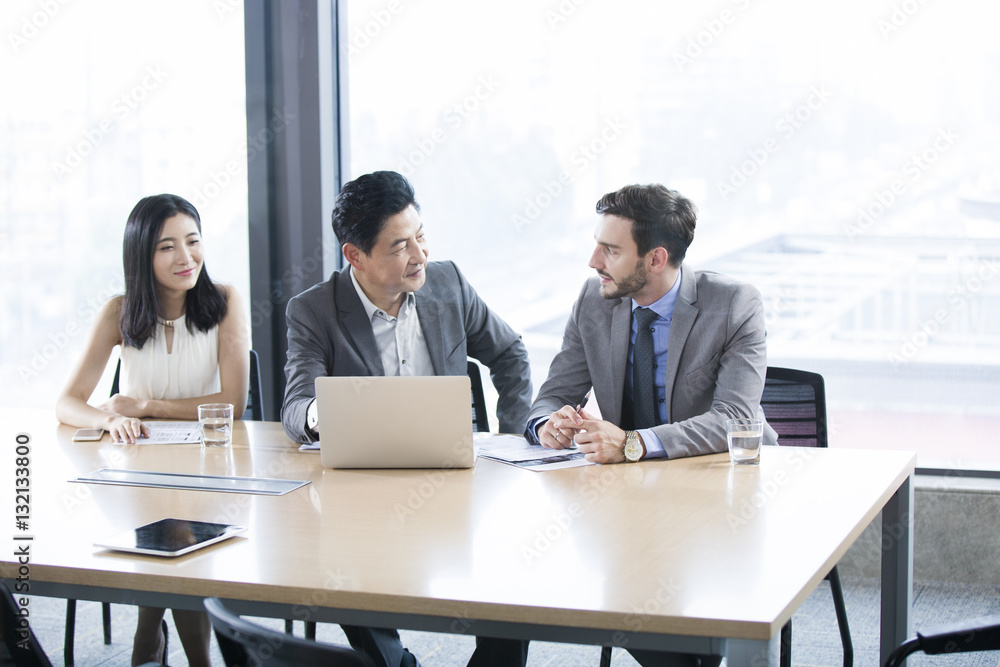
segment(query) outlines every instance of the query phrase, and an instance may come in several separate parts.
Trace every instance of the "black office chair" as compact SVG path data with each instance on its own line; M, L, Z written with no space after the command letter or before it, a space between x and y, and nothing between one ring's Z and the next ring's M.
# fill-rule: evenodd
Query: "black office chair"
M12 664L18 667L53 667L51 662L40 645L30 626L30 621L25 619L19 612L20 608L8 586L0 580L0 629L4 645L0 650L0 664L6 665ZM147 663L141 667L162 667L157 663ZM4 648L7 654L2 654Z
M264 419L261 378L258 355L252 348L249 353L249 391L248 400L244 414L243 419L246 419L249 412L250 419L256 421L263 421Z
M924 632L917 632L915 637L906 641L894 650L886 660L884 667L897 667L902 664L906 657L917 652L933 655L1000 650L1000 615L984 617L927 628Z
M293 636L263 627L245 620L228 610L218 598L206 598L203 603L209 615L226 667L374 667L374 663L365 655L347 647L300 639Z
M487 413L483 383L479 366L475 361L469 360L467 366L467 373L471 381L471 404L473 427L473 432L490 432L489 422Z
M768 424L778 433L778 446L828 447L828 435L824 379L819 374L801 370L773 367L767 367L761 406ZM853 666L853 643L851 638L841 582L837 568L835 566L825 577L830 583L843 649L843 663L845 667ZM781 631L781 667L791 667L791 619Z
M12 593L5 583L0 580L0 626L7 655L0 656L0 664L12 664L18 667L52 667L52 664L40 646L30 626L30 622L26 620L22 623L22 617L19 613L20 609L15 600Z

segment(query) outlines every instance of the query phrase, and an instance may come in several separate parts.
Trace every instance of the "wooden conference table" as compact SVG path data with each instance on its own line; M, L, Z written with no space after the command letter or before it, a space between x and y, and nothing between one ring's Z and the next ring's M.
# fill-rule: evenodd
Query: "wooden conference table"
M300 453L275 422L237 422L231 452L202 451L199 445L125 445L71 442L73 428L57 425L50 412L3 409L2 487L7 488L10 545L29 534L31 594L196 609L205 596L219 596L245 614L446 632L726 654L729 666L777 664L778 631L877 514L883 515L882 656L907 636L912 585L912 476L916 455L902 452L765 448L759 467L732 468L726 455L536 472L481 459L472 470L330 470L321 468L317 452ZM93 541L167 516L247 525L247 534L175 559L117 553L92 547ZM70 479L101 467L310 480L309 484L281 497L72 483ZM30 434L30 530L16 531L13 506L15 433ZM0 559L0 577L15 579L19 566L8 547Z

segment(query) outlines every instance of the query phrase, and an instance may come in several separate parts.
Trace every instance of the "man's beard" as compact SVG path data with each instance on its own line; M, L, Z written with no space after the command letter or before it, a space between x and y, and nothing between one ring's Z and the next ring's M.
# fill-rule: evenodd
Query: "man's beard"
M602 285L600 289L600 295L606 299L613 299L631 296L646 286L648 274L643 265L642 260L637 262L635 270L629 275L608 285ZM610 288L614 291L605 291Z

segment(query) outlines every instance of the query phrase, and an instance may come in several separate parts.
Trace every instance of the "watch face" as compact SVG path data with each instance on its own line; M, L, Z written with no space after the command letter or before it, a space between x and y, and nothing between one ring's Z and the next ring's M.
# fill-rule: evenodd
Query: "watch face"
M632 434L627 437L624 449L624 454L627 460L632 462L640 460L642 455L642 447L639 443L637 435Z

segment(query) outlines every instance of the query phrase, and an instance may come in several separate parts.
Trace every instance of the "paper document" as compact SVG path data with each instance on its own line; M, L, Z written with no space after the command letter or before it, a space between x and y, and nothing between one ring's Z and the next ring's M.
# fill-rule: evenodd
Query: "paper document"
M585 460L583 453L575 449L553 450L530 444L523 436L508 434L475 436L475 442L479 449L479 456L535 471L540 471L588 465L595 465Z
M200 443L200 430L198 421L142 421L150 430L150 436L146 438L138 438L136 444L189 444Z

